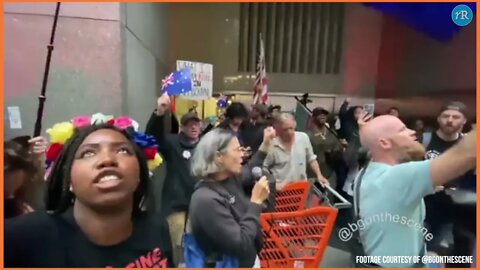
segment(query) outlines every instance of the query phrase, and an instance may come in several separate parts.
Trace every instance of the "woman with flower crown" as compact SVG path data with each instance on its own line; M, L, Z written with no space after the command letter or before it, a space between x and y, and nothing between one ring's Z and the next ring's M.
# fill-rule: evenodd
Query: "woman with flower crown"
M164 268L170 266L170 243L168 230L165 224L153 224L144 205L148 193L149 171L160 165L161 159L157 152L157 146L151 137L137 132L138 124L128 117L111 117L97 114L92 117L78 117L69 122L57 124L48 131L52 144L47 151L47 162L49 166L46 212L40 211L5 221L5 267L83 267L107 267Z

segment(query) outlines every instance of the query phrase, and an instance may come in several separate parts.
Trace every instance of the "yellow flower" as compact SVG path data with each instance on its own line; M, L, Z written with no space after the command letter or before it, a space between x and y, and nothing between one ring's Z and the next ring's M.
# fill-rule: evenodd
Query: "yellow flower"
M75 128L73 124L69 122L61 122L63 123L58 123L53 126L52 128L47 130L46 132L50 135L50 139L51 143L56 143L63 144L74 135Z
M150 171L152 171L156 169L158 167L163 163L163 160L161 156L157 153L155 156L156 157L152 160L149 160L148 163L148 167Z

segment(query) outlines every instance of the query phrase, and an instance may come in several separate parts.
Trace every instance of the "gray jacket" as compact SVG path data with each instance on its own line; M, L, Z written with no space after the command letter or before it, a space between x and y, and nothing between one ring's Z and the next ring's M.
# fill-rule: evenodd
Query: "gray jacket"
M242 174L231 177L223 181L210 182L206 185L202 185L193 192L189 210L189 220L193 235L206 254L215 253L236 256L239 260L240 267L249 268L254 265L255 259L263 244L263 237L259 221L262 210L262 206L250 202L250 199L244 194L243 185L250 184L255 180L251 174L251 169L256 166L261 166L266 155L264 152L258 151L251 159L249 163L244 166ZM209 185L214 185L214 188L208 188ZM221 191L221 195L217 190Z

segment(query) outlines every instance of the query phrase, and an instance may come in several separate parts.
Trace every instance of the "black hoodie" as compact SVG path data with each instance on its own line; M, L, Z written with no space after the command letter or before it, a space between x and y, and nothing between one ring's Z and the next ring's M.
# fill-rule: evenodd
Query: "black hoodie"
M164 158L167 166L167 172L162 191L161 202L161 213L167 216L174 212L183 211L188 211L190 200L193 193L196 182L196 178L191 175L190 168L190 159L198 142L193 144L189 142L188 138L183 133L175 134L165 134L164 116L159 116L152 114L146 126L146 133L155 137L159 145L158 149Z

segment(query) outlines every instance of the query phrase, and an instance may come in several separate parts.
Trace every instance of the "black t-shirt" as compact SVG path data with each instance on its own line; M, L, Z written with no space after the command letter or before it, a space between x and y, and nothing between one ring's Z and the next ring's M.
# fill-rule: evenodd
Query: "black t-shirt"
M22 204L15 198L11 198L9 199L4 199L4 218L6 219L15 217L19 216L23 214Z
M442 139L438 136L436 132L432 132L432 134L430 142L427 147L426 158L426 159L431 160L436 158L454 145L461 139L460 135L456 140L450 141L446 141Z
M451 141L446 141L442 139L434 132L432 134L431 140L426 149L426 159L431 160L436 158L443 153L456 144L460 140L462 136L459 136L458 139ZM474 191L476 190L476 177L473 171L469 171L464 175L453 181L449 182L446 186L451 187L458 187L464 189L468 189Z
M74 221L71 209L62 215L49 215L44 212L34 213L5 221L5 267L39 267L46 268L55 267L84 268L112 268L162 268L171 267L170 239L166 224L154 225L146 216L140 217L135 221L132 236L124 242L111 246L98 246L91 242L80 229Z

